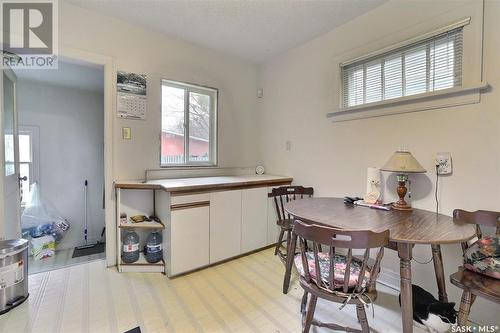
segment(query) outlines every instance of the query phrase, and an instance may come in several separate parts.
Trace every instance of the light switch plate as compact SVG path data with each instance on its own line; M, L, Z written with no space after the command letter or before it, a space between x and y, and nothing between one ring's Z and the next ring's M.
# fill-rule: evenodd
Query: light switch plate
M448 175L452 174L452 162L451 153L447 152L440 152L436 154L436 165L438 165L438 171L437 171L439 175Z
M263 98L263 89L261 88L257 90L257 97L259 98Z
M131 128L129 127L122 127L122 138L125 139L131 139Z

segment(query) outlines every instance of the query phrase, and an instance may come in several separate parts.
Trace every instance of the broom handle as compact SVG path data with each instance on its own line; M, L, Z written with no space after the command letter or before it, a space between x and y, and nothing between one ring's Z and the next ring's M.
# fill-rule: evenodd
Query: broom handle
M84 199L85 210L84 215L84 233L85 245L88 245L88 241L87 232L88 234L87 227L88 229L87 220L87 196L88 186L88 182L89 181L85 180L85 184Z

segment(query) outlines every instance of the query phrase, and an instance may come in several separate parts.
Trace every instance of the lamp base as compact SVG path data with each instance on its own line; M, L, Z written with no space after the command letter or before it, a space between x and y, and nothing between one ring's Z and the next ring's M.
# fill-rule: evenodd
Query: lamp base
M399 197L398 201L392 204L393 209L399 210L403 210L408 211L413 209L411 207L404 199L407 193L406 182L408 180L408 176L405 174L398 174L397 177L398 185L397 189L397 193Z
M392 204L392 208L398 210L407 211L411 211L412 209L412 207L406 203L404 204L400 204L396 202Z

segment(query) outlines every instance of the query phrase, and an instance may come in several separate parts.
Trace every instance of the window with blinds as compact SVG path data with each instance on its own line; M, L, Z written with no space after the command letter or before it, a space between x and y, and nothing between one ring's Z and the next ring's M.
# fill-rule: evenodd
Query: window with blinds
M463 34L463 27L459 27L424 40L365 59L341 66L342 84L342 107L346 108L359 105L441 90L461 86L462 80Z

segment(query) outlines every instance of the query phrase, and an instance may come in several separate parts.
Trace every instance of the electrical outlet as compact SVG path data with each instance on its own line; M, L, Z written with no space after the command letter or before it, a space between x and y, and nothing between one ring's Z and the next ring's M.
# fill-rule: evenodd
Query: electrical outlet
M285 143L285 150L287 151L291 151L291 141L289 140L288 139Z
M439 175L448 175L452 174L452 163L451 154L448 152L440 152L436 154L436 165L438 165L438 171L437 171Z

